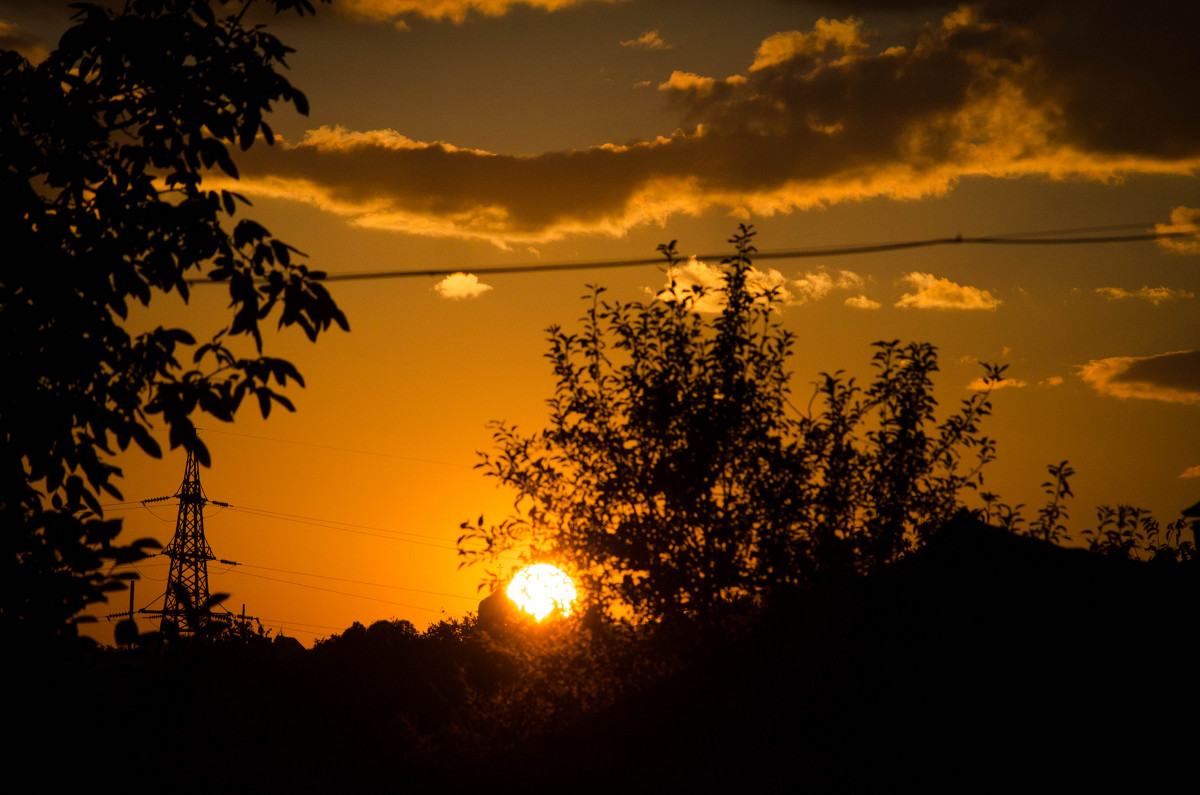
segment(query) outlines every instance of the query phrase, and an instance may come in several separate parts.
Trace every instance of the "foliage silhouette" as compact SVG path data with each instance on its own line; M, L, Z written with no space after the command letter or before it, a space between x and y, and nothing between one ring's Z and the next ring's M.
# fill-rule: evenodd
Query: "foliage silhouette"
M1097 526L1083 529L1076 535L1064 523L1068 516L1066 500L1073 496L1069 481L1076 471L1066 461L1047 467L1051 479L1041 484L1048 500L1039 510L1037 519L1028 524L1021 514L1022 505L1009 506L993 493L983 493L984 508L977 513L983 521L996 523L999 527L1019 535L1037 538L1056 545L1082 544L1090 551L1104 556L1139 561L1152 561L1160 563L1187 563L1197 560L1195 542L1183 539L1183 533L1190 527L1187 518L1183 516L1163 526L1149 510L1126 504L1097 506Z
M668 288L648 303L608 302L596 286L578 334L551 326L549 359L558 378L548 428L528 436L501 422L494 427L495 453L480 453L485 474L516 490L515 513L497 525L463 523L458 547L466 565L516 551L525 560L551 559L582 580L585 597L611 617L631 614L638 621L682 620L686 623L720 620L730 607L754 605L778 591L809 587L823 579L870 571L905 554L957 511L959 491L977 486L995 448L978 427L990 411L989 392L975 393L941 424L936 421L931 375L937 371L936 349L925 343L879 342L874 348L875 379L863 389L840 373L824 374L806 414L792 408L787 364L795 339L778 320L777 296L751 287L752 229L743 225L731 241L736 252L725 261L720 313L708 321L695 309L707 292L670 281ZM661 246L671 275L679 260L673 243ZM1002 367L987 366L988 380L1000 379ZM502 573L495 568L487 573L494 585Z
M248 218L233 222L241 195L203 189L205 175L238 176L229 149L274 139L264 115L277 102L307 113L307 100L280 73L289 49L263 28L242 21L252 5L311 14L311 0L131 0L116 11L93 3L77 4L73 24L47 59L35 66L14 52L0 50L0 194L3 198L0 231L7 250L0 290L0 360L7 382L0 394L0 526L3 539L0 614L5 631L40 636L74 636L80 610L122 584L101 567L139 557L158 543L147 539L124 546L114 544L121 522L103 518L101 495L121 499L111 455L133 443L152 456L162 455L149 420L159 414L173 448L183 444L207 466L209 453L195 435L192 416L198 412L229 421L244 399L253 396L265 417L274 404L293 408L276 387L303 380L292 363L264 355L260 325L275 316L279 326L299 326L311 340L334 324L347 329L346 319L320 282L322 274L296 261L297 251ZM228 283L230 322L195 349L190 370L176 358L196 340L186 329L158 327L138 334L134 307L174 293L187 302L190 280L203 277ZM244 357L239 337L253 340L253 354Z

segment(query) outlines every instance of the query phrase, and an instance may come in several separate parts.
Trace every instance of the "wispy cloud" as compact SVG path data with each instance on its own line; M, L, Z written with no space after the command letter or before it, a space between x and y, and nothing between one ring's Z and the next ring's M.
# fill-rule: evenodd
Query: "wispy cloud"
M478 277L474 274L459 272L447 276L434 286L434 290L443 298L454 300L471 299L477 298L493 288L489 285L479 282Z
M968 389L976 391L997 390L1009 388L1022 388L1028 386L1025 381L1012 378L1007 378L999 380L991 380L981 377L973 380L968 384Z
M619 2L623 0L339 0L337 8L351 15L376 20L392 20L405 16L415 16L458 23L464 22L471 13L494 17L503 15L516 6L525 6L550 11L555 11L586 2Z
M845 306L857 309L870 310L880 309L882 305L878 302L871 299L865 295L861 295L846 298L844 302Z
M830 274L825 268L814 271L809 271L790 283L795 292L797 302L802 303L823 298L835 290L849 290L858 288L863 285L863 278L854 272L846 270L839 270L835 276Z
M904 294L894 305L903 308L977 310L993 310L1002 302L987 291L975 287L960 285L945 278L938 278L932 274L913 271L902 278L914 288L914 292Z
M37 64L44 60L49 55L49 49L46 44L18 25L0 19L0 49L16 51L32 63Z
M691 257L685 262L667 270L667 284L659 290L645 288L646 292L664 300L694 296L693 310L699 313L712 314L721 312L725 306L725 273L721 268ZM770 269L764 271L751 267L747 273L747 289L752 296L761 297L771 292L780 305L795 303L795 296L786 289L787 280L778 270Z
M1156 224L1156 232L1161 234L1184 233L1190 233L1190 236L1176 238L1160 239L1158 243L1167 248L1182 253L1200 253L1200 209L1181 206L1172 209L1170 224Z
M1189 404L1200 403L1200 351L1178 351L1145 357L1112 357L1091 361L1079 368L1079 376L1101 394L1122 398L1137 398Z
M240 192L310 202L360 225L423 235L484 239L500 245L546 241L577 235L622 235L634 227L713 210L765 216L867 197L916 198L947 193L961 178L1038 176L1110 179L1127 174L1193 174L1200 170L1200 81L1179 79L1182 74L1200 73L1200 53L1190 33L1200 27L1200 4L1146 0L1134 16L1114 0L1096 0L1083 15L1073 5L1016 0L965 7L918 31L909 45L878 49L871 33L858 20L822 21L808 31L786 31L767 38L751 55L746 74L720 80L680 70L661 82L661 89L681 117L679 129L650 141L514 157L426 141L398 145L395 132L321 134L291 146L255 147L240 156ZM501 14L514 4L505 0L418 2L414 0L356 0L352 8L384 15L410 13L445 19L461 19L469 10ZM557 10L570 0L531 0L530 5Z
M1058 386L1064 383L1064 378L1060 376L1051 376L1038 382L1038 386L1045 387L1053 387Z
M644 33L636 38L628 40L622 40L620 43L622 47L639 49L656 50L665 50L672 49L672 45L668 44L660 35L658 30L652 30Z
M1184 472L1179 475L1179 478L1200 478L1200 465L1195 465L1184 470Z
M1164 286L1154 287L1144 286L1139 289L1132 291L1117 287L1105 287L1097 288L1095 292L1111 301L1134 298L1149 301L1156 306L1162 302L1177 299L1189 299L1194 297L1194 293L1183 289L1172 289Z
M820 18L811 32L791 31L782 32L771 35L760 44L750 67L751 72L803 59L815 66L836 62L864 51L872 34L864 30L861 19L852 17L843 21Z

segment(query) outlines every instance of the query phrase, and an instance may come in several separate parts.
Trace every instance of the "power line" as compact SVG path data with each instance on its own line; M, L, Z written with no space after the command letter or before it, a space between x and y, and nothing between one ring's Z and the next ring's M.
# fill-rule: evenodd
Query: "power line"
M435 536L405 531L390 530L383 528L315 518L235 505L229 505L231 510L265 518L269 518L348 532L444 549L457 550L448 540ZM399 537L404 535L435 540L442 543L434 543Z
M269 518L337 530L386 539L457 551L457 543L443 537L409 531L392 530L371 525L366 525L287 513L254 507L224 504L230 510L264 518ZM411 536L430 541L422 541L397 536Z
M203 432L288 444L345 452L383 457L416 462L463 468L472 468L474 465L448 462L396 454L348 448L308 442L303 442L234 432L203 428Z
M238 568L246 568L311 577L340 582L407 591L424 594L465 600L478 603L478 596L465 596L454 594L414 588L403 586L386 584L332 576L246 564L238 564Z
M985 237L965 237L961 236L872 244L757 252L751 257L755 260L781 260L866 254L958 244L981 245L1067 245L1136 242L1193 236L1195 232L1172 232L1080 237L1024 237L1035 233L1017 233ZM466 271L481 275L494 275L604 269L664 264L664 258L660 256L651 258L548 263L544 264L529 263L471 268L437 269L420 271L390 271L332 274L326 274L324 281L356 281L414 277L442 277ZM725 253L694 255L697 260L721 260L729 255Z
M972 237L956 236L916 240L755 252L754 260L777 260L869 254L950 245L996 245L1027 246L1054 245L1090 245L1141 242L1193 237L1200 231L1199 227L1190 227L1188 231L1148 232L1133 234L1091 234L1084 236L1072 236L1079 233L1145 228L1154 224L1124 224L1109 226L1057 230L1046 232L1022 232ZM327 273L321 281L358 281L420 277L442 277L464 272L485 275L497 275L620 268L664 264L662 255L646 258L535 263L435 269L337 273ZM693 255L700 260L721 260L729 255L725 253ZM189 279L188 285L219 284L223 282L206 279Z
M430 608L411 604L361 595L315 585L300 583L279 578L231 569L229 573L234 573L280 583L356 598L412 609L435 613L444 613L443 609Z
M344 630L344 627L308 623L293 621L289 619L275 618L267 618L265 617L257 620L266 628L271 628L276 625L286 625L294 631L303 631L313 635L318 634L310 630L297 630L296 627L309 627L319 629L338 631Z

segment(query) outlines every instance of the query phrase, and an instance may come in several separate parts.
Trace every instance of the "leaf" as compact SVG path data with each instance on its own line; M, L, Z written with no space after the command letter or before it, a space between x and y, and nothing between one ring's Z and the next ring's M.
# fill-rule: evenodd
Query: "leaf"
M155 458L162 458L162 453L161 448L149 433L146 428L139 423L135 422L131 428L133 438L144 452Z
M256 391L256 396L258 400L261 413L264 419L269 416L271 405L271 393L269 390L261 389Z
M301 115L308 116L309 114L309 103L304 93L298 90L293 90L291 99L296 109Z

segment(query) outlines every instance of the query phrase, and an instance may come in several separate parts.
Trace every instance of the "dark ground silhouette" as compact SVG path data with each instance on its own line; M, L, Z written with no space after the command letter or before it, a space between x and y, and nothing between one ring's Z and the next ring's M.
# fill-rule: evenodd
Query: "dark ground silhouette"
M524 734L490 730L478 704L505 697L505 685L524 675L519 665L479 640L481 628L469 621L418 632L407 621L357 625L309 652L271 641L128 653L109 652L27 668L16 686L9 723L22 726L12 759L53 761L56 777L78 783L176 781L181 787L389 790L520 789L535 782L590 791L652 786L686 789L809 787L846 791L919 783L970 790L1044 782L1152 782L1192 771L1197 700L1193 644L1198 579L1194 565L1137 563L1056 547L967 520L950 524L919 552L869 578L797 596L772 610L747 637L724 641L707 636L680 671L621 697L612 705L540 734L533 714Z
M1194 567L1161 567L1063 549L969 521L948 526L923 550L866 581L803 597L777 610L751 640L729 646L666 683L543 743L524 765L534 770L599 770L601 779L616 786L631 770L666 785L689 785L699 790L790 782L844 791L925 782L974 791L1001 784L1024 785L1051 774L1081 782L1103 779L1158 780L1170 771L1189 771L1195 754L1197 693L1191 652L1198 581Z

